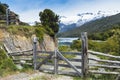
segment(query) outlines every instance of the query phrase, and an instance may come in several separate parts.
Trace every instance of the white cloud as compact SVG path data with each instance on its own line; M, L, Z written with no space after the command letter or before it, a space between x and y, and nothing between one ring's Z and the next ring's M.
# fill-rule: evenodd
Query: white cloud
M110 11L114 11L112 12L119 10L120 10L120 4L119 6L120 0L92 0L88 2L83 0L81 3L81 0L70 0L69 2L63 5L62 4L58 6L56 5L57 6L52 6L52 4L48 6L43 6L38 8L40 9L32 9L32 10L30 9L26 11L18 13L20 16L20 20L26 22L30 22L39 21L39 14L40 10L43 10L43 7L46 8L51 8L53 11L61 16L66 16L67 18L68 19L63 19L63 22L69 21L73 20L71 21L75 21L79 18L75 16L79 13L90 12L95 12L95 13L99 11L99 10L108 12Z
M19 13L20 19L21 21L29 23L32 22L39 21L39 14L40 10L36 9L32 10L30 10Z

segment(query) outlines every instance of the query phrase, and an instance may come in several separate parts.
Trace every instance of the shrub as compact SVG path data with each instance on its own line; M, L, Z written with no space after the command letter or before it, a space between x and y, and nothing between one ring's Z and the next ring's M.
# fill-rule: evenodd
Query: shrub
M43 38L45 32L44 28L40 27L38 27L35 29L35 33L38 38L39 42L44 39Z
M0 49L0 67L3 62L7 57L4 50Z
M7 30L9 33L14 34L15 34L28 37L32 35L33 33L34 35L35 29L35 28L31 26L22 26L18 25L20 26L14 25L12 25L8 27Z
M71 47L70 45L71 49L75 49L79 51L81 50L81 41L79 40L74 40L71 45Z
M71 51L70 47L68 46L59 46L59 50L64 52Z
M11 73L17 70L17 69L15 65L11 59L7 57L7 56L4 50L0 49L0 76L6 75Z

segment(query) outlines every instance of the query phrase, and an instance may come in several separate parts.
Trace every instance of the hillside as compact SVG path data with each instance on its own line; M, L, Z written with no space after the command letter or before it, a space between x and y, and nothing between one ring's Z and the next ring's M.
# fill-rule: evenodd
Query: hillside
M88 22L89 23L84 24L81 26L69 31L63 33L59 33L58 36L61 37L77 37L81 35L82 34L80 33L85 31L89 33L90 34L95 33L102 32L106 31L114 26L114 25L119 24L120 24L120 13L112 16L106 17L104 18L103 16L103 18Z

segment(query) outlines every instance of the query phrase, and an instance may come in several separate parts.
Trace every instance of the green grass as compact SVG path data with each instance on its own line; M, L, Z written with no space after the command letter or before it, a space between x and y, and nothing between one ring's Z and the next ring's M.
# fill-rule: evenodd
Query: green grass
M24 36L27 36L28 37L35 33L35 28L31 26L22 26L18 25L20 26L16 25L9 25L11 26L7 27L7 31L12 34Z
M15 72L16 70L17 72L17 68L11 59L8 57L7 56L4 50L0 49L0 76L5 76Z
M30 26L24 25L26 26L20 25L11 25L7 27L5 27L6 31L8 31L10 34L23 36L28 37L30 37L35 34L38 38L39 42L40 41L42 40L45 33L47 34L46 30L42 27L40 26ZM48 35L49 35L49 34L48 33Z

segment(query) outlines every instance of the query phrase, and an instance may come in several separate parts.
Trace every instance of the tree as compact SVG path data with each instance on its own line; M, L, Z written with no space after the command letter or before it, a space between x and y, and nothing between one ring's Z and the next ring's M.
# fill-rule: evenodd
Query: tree
M5 14L6 12L6 10L9 6L6 4L4 4L0 2L0 14Z
M59 30L59 24L58 26L59 22L59 16L55 14L52 10L48 9L43 10L45 11L39 13L41 24L46 27L48 27L52 29L54 33L57 33Z

